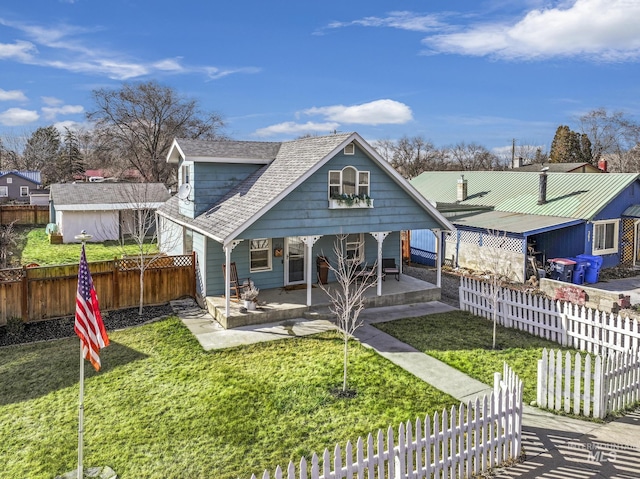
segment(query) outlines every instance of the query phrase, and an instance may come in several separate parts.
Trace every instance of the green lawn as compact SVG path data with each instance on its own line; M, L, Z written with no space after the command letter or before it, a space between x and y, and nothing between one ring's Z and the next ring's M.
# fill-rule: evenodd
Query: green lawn
M71 264L79 261L81 247L80 243L58 244L50 244L49 240L44 228L37 228L27 232L24 247L21 252L20 264L36 263L42 265ZM123 253L130 254L135 254L139 252L139 246L135 244L127 244L123 247L116 241L109 241L102 243L88 243L86 247L87 261L96 261L111 260L115 257L120 257ZM145 246L146 250L150 246Z
M523 401L528 404L536 399L537 362L542 356L542 349L561 349L566 352L574 350L563 348L557 343L536 337L519 330L498 326L496 338L497 350L491 350L492 342L493 322L462 311L449 312L377 324L375 326L389 334L438 359L488 385L493 386L493 373L502 371L505 360L523 381Z
M392 425L454 406L459 402L426 384L354 341L350 348L350 385L358 391L354 399L339 399L329 392L342 384L342 342L335 333L282 340L216 352L203 352L195 339L177 318L171 318L152 324L110 333L111 345L102 352L103 370L96 374L87 363L85 390L85 465L110 465L121 478L249 478L252 473L260 476L265 468L273 473L274 467L328 448ZM0 476L8 478L48 479L77 467L78 339L69 339L0 349Z

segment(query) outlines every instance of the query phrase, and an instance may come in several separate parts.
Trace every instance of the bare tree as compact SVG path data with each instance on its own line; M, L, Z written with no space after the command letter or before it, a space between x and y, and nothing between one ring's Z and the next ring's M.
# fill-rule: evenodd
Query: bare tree
M158 231L155 211L159 204L167 200L169 196L165 186L159 183L123 183L122 188L122 202L129 207L121 211L119 224L111 226L118 231L109 230L101 232L109 237L119 237L118 242L123 258L123 264L126 269L138 271L140 291L139 300L139 315L143 315L144 297L144 278L146 270L157 264L166 254L158 249ZM181 239L177 237L163 237L164 242L172 241L176 242ZM135 245L135 254L129 254L131 245Z
M125 83L119 90L100 89L92 91L96 109L87 113L87 118L95 123L102 137L101 144L108 144L149 182L160 182L170 185L176 182L174 168L164 160L174 138L208 139L219 138L218 131L223 125L221 117L217 114L201 112L196 101L181 97L171 88L151 81L146 83L134 84Z
M14 225L17 220L16 220L6 225L0 225L0 268L7 268L8 262L9 257L11 253L11 248L17 244L18 235L14 227Z
M471 143L461 142L448 149L450 161L460 170L492 170L499 167L499 160L497 156L492 153L485 147L476 143Z
M346 245L347 235L338 235L334 243L333 252L336 259L336 267L329 263L329 271L333 272L338 284L336 288L320 283L320 287L329 297L331 302L330 310L336 317L336 324L342 335L344 344L343 351L343 380L342 391L347 392L348 346L348 342L355 332L364 323L359 317L364 308L364 292L377 284L372 280L376 274L377 261L371 269L361 269L362 264L347 258Z
M485 286L489 288L487 294L490 299L492 307L493 325L492 350L496 348L496 341L497 325L501 300L503 299L503 284L510 279L512 271L511 262L507 254L506 244L508 240L507 233L498 230L488 229L483 241L483 245L480 250L480 261L486 280Z

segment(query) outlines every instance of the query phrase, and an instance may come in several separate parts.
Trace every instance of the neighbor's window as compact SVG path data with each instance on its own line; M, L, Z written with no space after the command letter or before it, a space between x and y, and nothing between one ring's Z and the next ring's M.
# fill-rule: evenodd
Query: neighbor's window
M12 184L12 179L13 178L9 177L6 179L6 183L8 184Z
M250 272L271 270L271 239L262 238L264 239L257 239L251 240L250 247Z
M20 189L20 195L21 197L25 197L29 195L29 187L27 186L21 186Z
M0 186L0 197L8 197L8 187L6 186Z
M348 262L354 262L359 264L364 261L364 238L362 233L357 234L351 234L347 235L345 247L346 257Z
M335 170L329 171L329 199L341 195L349 195L370 196L370 175L368 171L359 171L354 167L348 166L340 170Z
M592 253L595 255L612 254L618 252L619 221L617 220L610 221L594 222L593 229L593 242Z

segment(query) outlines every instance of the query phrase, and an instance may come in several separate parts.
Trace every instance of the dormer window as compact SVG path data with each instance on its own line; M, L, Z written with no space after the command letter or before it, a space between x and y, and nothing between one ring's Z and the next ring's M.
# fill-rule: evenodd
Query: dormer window
M347 166L340 170L333 170L329 171L329 192L330 208L341 208L348 207L369 208L373 207L373 201L370 196L370 171L360 171L352 166Z

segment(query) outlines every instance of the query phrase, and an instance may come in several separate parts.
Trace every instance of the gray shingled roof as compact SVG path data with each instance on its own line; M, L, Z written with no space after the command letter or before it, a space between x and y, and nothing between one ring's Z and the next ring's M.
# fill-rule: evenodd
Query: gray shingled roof
M317 166L344 142L351 137L353 133L347 133L320 137L312 137L281 143L275 159L270 163L257 171L223 197L206 212L192 220L178 214L178 200L173 198L162 206L158 211L166 216L177 218L199 230L206 232L220 242L224 243L253 218L260 214L294 185L311 174ZM246 148L245 142L239 142L239 148ZM177 141L182 149L182 140Z
M204 140L182 139L177 139L178 145L186 157L211 158L240 158L270 160L275 159L281 146L280 142L229 141L227 140L216 140L208 141Z
M170 195L165 185L160 183L69 183L51 184L50 189L51 198L57 208L63 205L89 205L131 203L155 203L164 202L169 199Z

